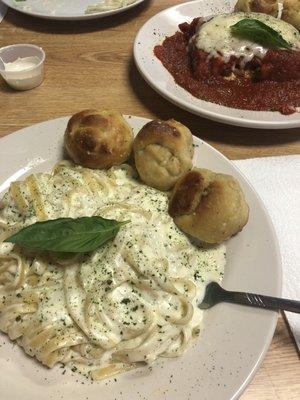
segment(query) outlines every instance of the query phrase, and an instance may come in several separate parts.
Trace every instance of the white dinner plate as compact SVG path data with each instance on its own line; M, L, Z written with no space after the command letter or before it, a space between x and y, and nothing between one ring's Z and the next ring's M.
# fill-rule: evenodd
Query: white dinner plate
M93 400L227 400L237 399L255 374L268 348L273 335L277 319L277 313L228 304L220 304L205 312L201 334L182 357L174 359L166 359L157 362L150 368L144 367L105 381L92 383L81 376L67 369L65 375L62 368L47 369L24 353L22 349L10 342L5 335L0 335L0 397L4 400L48 400L52 399ZM235 166L221 154L209 145L194 136L195 152L194 165L230 174L238 179L244 191L250 207L250 219L243 231L227 242L227 262L223 284L225 288L242 290L277 296L281 295L281 268L277 242L269 216L257 194ZM5 137L0 140L0 192L6 191L11 181L22 179L30 173L50 170L53 165L63 157L63 135L68 118L60 118L31 126ZM126 117L136 134L148 120L139 117Z
M153 50L156 45L162 43L166 36L172 36L178 29L179 24L185 22L191 22L195 17L202 16L212 16L221 13L232 12L235 4L237 0L197 0L175 6L168 9L164 10L147 21L137 34L134 47L134 56L137 67L144 79L161 95L176 105L190 112L216 121L234 125L252 128L277 129L300 127L300 111L290 115L283 115L278 112L269 112L242 110L223 106L196 98L183 88L176 84L172 76L155 56Z
M17 1L13 0L0 0L8 6L22 13L37 17L56 20L86 20L110 16L123 12L132 8L143 2L145 0L136 0L135 3L113 10L97 12L90 14L84 14L87 7L101 2L101 0L71 0L73 1L65 0L21 0Z

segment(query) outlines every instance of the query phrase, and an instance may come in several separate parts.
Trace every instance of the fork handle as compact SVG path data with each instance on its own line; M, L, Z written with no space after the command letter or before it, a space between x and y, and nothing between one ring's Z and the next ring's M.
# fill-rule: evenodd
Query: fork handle
M224 300L228 302L240 304L254 307L268 309L277 311L282 310L288 311L296 313L300 313L300 301L279 298L268 296L242 292L226 291L225 293Z

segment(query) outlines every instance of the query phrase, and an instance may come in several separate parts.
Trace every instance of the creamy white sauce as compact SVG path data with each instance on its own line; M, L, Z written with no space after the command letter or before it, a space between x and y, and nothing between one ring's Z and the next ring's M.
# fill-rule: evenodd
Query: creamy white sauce
M91 5L86 8L85 13L87 14L115 10L126 6L132 4L136 2L136 0L103 0L99 2Z
M231 34L230 27L243 19L248 18L256 19L264 23L278 32L291 45L294 50L300 50L300 34L293 26L281 20L265 14L259 13L251 13L237 12L239 13L225 14L218 15L202 25L200 25L195 35L192 39L192 43L199 49L204 51L209 54L209 58L214 57L222 57L226 63L229 61L231 56L242 58L242 67L255 56L262 59L265 55L268 49L260 44L244 39L237 38Z
M31 89L37 86L42 82L43 78L43 66L40 59L34 55L29 57L18 57L15 61L11 62L5 62L2 60L4 66L4 70L2 74L7 83L13 88L19 90L26 90Z
M35 56L30 56L32 57L28 57L18 58L12 62L6 62L8 63L3 62L5 70L6 71L12 72L16 72L27 71L32 68L39 64L40 60L39 58Z
M0 295L6 293L2 306L3 317L0 321L0 329L8 333L13 338L17 337L19 327L14 326L18 314L14 314L10 327L6 329L6 300L10 305L17 293L19 304L28 292L39 296L36 312L26 315L24 331L18 342L29 354L34 355L46 365L51 366L58 362L72 359L91 364L91 368L103 368L117 362L122 362L121 371L135 362L152 362L160 356L179 356L199 330L203 313L197 306L203 297L206 284L212 280L221 282L225 263L225 249L223 245L208 249L198 248L179 230L168 213L168 194L142 184L135 179L135 172L128 166L115 167L107 171L90 170L64 162L55 168L54 174L36 174L19 183L4 196L0 213L0 225L19 229L40 219L49 219L98 215L107 218L131 222L122 227L115 238L91 254L64 267L53 261L36 256L33 262L29 259L23 262L32 264L28 272L40 278L37 286L29 287L27 280L21 287L11 291L5 291L5 285L1 287L1 273L0 278ZM43 351L39 342L30 331L30 326L40 326L41 330L51 328L58 339L43 343ZM13 254L15 249L0 243L0 267L1 256ZM13 275L16 262L12 258L10 268ZM67 344L71 337L73 344L80 347L71 347Z

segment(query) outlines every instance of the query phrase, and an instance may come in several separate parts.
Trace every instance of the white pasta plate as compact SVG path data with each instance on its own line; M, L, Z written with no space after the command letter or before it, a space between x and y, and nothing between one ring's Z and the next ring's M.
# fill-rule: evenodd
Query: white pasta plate
M91 13L86 13L87 8L96 4L100 4L108 0L75 0L71 2L63 0L24 0L20 1L12 0L2 0L7 6L25 14L37 17L56 20L86 20L112 16L116 14L124 12L136 6L145 0L137 0L124 6L98 11L94 11Z
M149 367L143 367L100 382L92 382L67 368L55 367L51 370L44 367L34 359L26 355L21 348L9 341L5 335L0 335L0 365L1 373L0 388L1 398L8 400L30 400L69 399L142 400L180 400L185 399L230 400L238 398L250 382L265 356L273 335L277 319L277 313L228 304L220 304L205 312L200 335L182 357L159 360ZM279 297L281 293L281 267L277 240L268 214L258 195L235 166L221 154L199 138L194 137L195 152L194 165L233 175L241 184L250 208L250 219L244 230L227 242L227 259L223 284L227 289L255 292ZM22 179L33 172L44 172L50 170L54 164L63 158L63 136L68 118L59 118L28 127L5 137L0 140L1 150L0 192L4 193L11 182ZM148 120L143 117L125 117L136 133Z
M159 13L147 21L140 30L136 36L134 48L134 56L136 65L139 71L148 84L162 96L174 104L192 113L209 119L228 124L252 128L271 129L295 128L300 126L300 113L296 112L290 115L283 115L278 112L252 111L232 108L209 102L196 98L175 82L172 76L155 56L153 50L155 46L162 43L165 37L173 35L178 29L179 24L185 22L190 22L196 17L201 16L205 17L233 11L236 0L196 0L174 6Z

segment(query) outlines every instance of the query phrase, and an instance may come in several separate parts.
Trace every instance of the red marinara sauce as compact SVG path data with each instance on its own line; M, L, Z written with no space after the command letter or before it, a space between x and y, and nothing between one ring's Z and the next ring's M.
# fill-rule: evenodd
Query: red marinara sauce
M194 96L206 101L234 108L261 111L278 111L286 115L294 113L300 105L300 51L274 50L270 49L262 60L255 58L246 66L249 75L237 70L234 74L234 79L229 78L232 66L236 60L233 56L228 63L223 62L221 58L207 58L208 54L203 51L189 47L190 38L194 35L199 19L195 19L191 24L186 23L179 25L180 30L172 36L165 39L162 45L154 47L154 53L173 77L176 83L188 91Z

